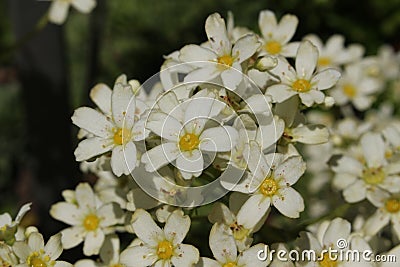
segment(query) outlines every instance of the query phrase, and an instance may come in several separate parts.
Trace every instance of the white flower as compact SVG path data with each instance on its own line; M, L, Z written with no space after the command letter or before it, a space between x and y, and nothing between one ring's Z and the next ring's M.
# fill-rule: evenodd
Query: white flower
M128 175L135 167L137 163L137 148L134 142L143 140L147 134L144 127L144 121L137 118L143 111L137 107L137 101L135 100L134 93L130 85L123 83L117 82L112 92L104 86L95 87L91 93L92 100L95 99L102 113L91 108L85 107L78 108L73 114L72 119L74 124L92 134L93 136L81 141L75 151L76 161L82 161L87 160L112 150L111 159L111 166L115 175L120 176L124 174Z
M299 213L304 210L304 203L303 199L299 193L291 187L303 174L306 168L305 164L300 156L291 156L285 159L282 154L270 154L266 155L262 154L260 147L256 142L251 141L248 151L248 166L250 173L246 179L237 186L237 190L246 193L252 193L251 197L243 205L242 209L247 211L247 215L255 221L258 221L261 217L265 215L271 205L275 206L282 214L290 218L295 218L299 217Z
M139 245L128 247L125 251L121 253L120 262L127 266L138 267L155 266L159 267L164 266L191 266L198 262L199 258L199 252L193 245L181 244L190 228L190 218L182 215L180 211L175 211L169 216L163 229L156 224L149 213L141 209L137 209L132 217L132 226L136 234L141 241Z
M320 72L314 73L317 64L318 56L318 49L308 41L302 41L297 51L296 60L295 59L296 70L289 64L285 58L281 57L278 58L278 65L270 71L280 78L280 83L270 86L265 93L271 95L274 102L280 103L296 95L299 96L303 104L309 107L315 103L320 104L324 102L325 96L322 91L331 87L334 86L340 77L340 72L333 69L327 69Z
M71 5L80 12L85 14L89 13L95 8L96 4L96 0L52 0L52 3L49 10L49 21L56 24L60 25L64 23L67 17L69 7Z
M262 49L259 55L272 55L274 56L281 55L285 57L294 57L299 46L299 42L295 42L289 43L295 32L298 24L298 18L293 15L287 14L282 17L278 24L275 14L269 10L265 10L260 12L258 22L259 26L262 36Z
M13 246L13 250L20 260L21 264L17 265L20 267L68 267L73 265L64 261L56 261L62 252L61 235L60 233L51 237L45 245L44 244L43 236L39 233L33 233L29 235L27 242L17 241Z
M362 158L358 159L350 156L345 155L337 159L332 158L331 163L331 167L335 174L333 182L335 187L343 191L343 196L347 202L352 203L360 201L366 198L373 203L376 196L381 194L380 191L384 190L395 193L400 191L400 181L399 177L400 169L397 163L388 162L385 157L385 144L381 136L376 133L366 133L361 138L360 143L363 153Z
M334 97L335 101L339 106L344 105L348 103L352 103L356 109L363 111L369 108L372 104L375 98L373 93L377 93L380 90L382 86L380 82L376 79L368 76L363 72L363 68L362 64L357 63L346 66L345 70L342 77L339 81L337 85L332 89L330 93Z
M373 204L378 208L374 214L365 222L363 229L366 235L373 236L377 234L379 230L380 230L390 222L392 223L392 226L397 237L400 238L400 197L397 195L391 195L385 192L380 192L381 194L379 196L374 198Z
M13 252L11 247L5 244L0 242L0 266L9 267L17 266L18 264L18 260L17 256Z
M243 76L241 63L247 60L255 53L259 46L257 38L254 34L245 35L232 44L229 38L226 27L225 22L218 13L214 13L207 18L205 28L210 43L211 49L196 45L187 45L181 49L179 59L182 61L198 68L190 72L184 79L185 82L202 82L209 81L217 77L220 77L224 86L231 90L235 90L238 85L242 80Z
M248 210L241 205L248 199L243 197L243 195L236 193L231 195L229 203L230 209L222 203L215 203L211 212L209 213L208 218L211 223L217 223L222 224L226 226L226 232L234 238L237 247L240 252L248 249L253 241L252 234L260 229L265 222L268 216L268 212L261 218L254 218L248 215Z
M203 257L200 263L195 267L245 267L249 266L256 267L261 267L268 266L269 262L268 260L264 261L258 260L257 253L261 250L265 249L265 245L261 243L255 245L243 251L238 254L234 238L226 233L224 225L216 223L212 228L210 234L209 240L209 244L215 260Z
M184 179L189 179L193 176L197 177L203 172L204 161L202 153L211 152L223 152L230 151L235 144L237 139L237 132L232 126L219 126L205 129L205 124L209 119L212 106L214 102L213 97L206 97L192 98L186 102L186 109L184 112L178 107L179 103L174 92L169 91L158 101L161 111L155 111L149 114L149 121L146 127L167 141L146 152L142 157L142 162L146 164L146 170L152 172L176 160L176 165Z
M96 197L88 183L81 183L76 187L75 194L77 205L66 202L60 202L53 205L50 210L51 216L72 226L63 230L62 231L62 243L64 248L68 249L76 246L84 240L83 253L88 256L98 254L100 248L104 240L106 234L113 231L111 227L119 223L122 217L122 212L116 203L108 203L103 205Z
M10 245L12 245L16 239L17 230L20 223L20 222L24 216L30 209L31 203L30 203L23 205L20 209L14 221L13 221L9 213L4 213L0 215L0 242L4 242Z
M343 36L337 34L329 37L324 46L321 40L317 35L311 34L304 37L304 39L311 41L318 49L319 53L318 64L318 69L322 70L330 67L334 67L338 68L345 64L346 64L360 60L363 54L365 49L360 45L356 44L352 44L345 48L344 43L345 40Z

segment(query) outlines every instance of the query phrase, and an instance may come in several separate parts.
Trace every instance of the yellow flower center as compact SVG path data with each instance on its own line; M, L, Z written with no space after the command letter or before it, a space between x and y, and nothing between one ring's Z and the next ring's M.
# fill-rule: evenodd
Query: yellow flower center
M31 253L28 257L26 262L29 267L44 267L53 266L55 265L55 261L52 261L50 257L47 255L43 255L45 251L41 250L39 252L37 251Z
M272 178L268 177L262 183L260 187L260 190L262 194L269 197L275 195L279 188L279 186L277 182Z
M173 253L173 247L172 243L166 240L159 242L157 249L157 254L159 258L164 260L169 259L172 257Z
M321 66L326 66L330 65L332 61L331 60L329 57L320 57L318 60L318 65Z
M244 228L244 226L240 225L236 222L235 222L230 225L230 229L231 229L233 233L233 237L237 240L242 240L248 235L249 231L248 229Z
M276 41L270 41L265 44L264 48L269 54L273 54L273 55L277 54L281 52L282 48L280 43Z
M352 98L356 96L357 90L353 85L349 84L345 84L343 87L343 92L348 98Z
M400 200L398 199L388 199L385 203L385 207L388 212L392 213L396 213L400 211Z
M385 174L382 168L368 168L363 171L363 178L365 182L369 184L374 185L381 183L385 178Z
M132 136L132 135L131 131L125 128L119 128L119 129L115 131L113 138L115 144L118 145L124 145L130 141Z
M229 262L225 263L222 267L237 267L237 264L233 262Z
M181 137L179 141L179 146L181 150L186 151L190 151L197 148L200 143L198 136L192 133L187 133Z
M322 258L319 262L319 266L322 267L336 267L338 266L338 262L335 260L330 259L328 252L327 254L326 252L323 256L323 260Z
M98 217L97 216L93 214L90 214L86 216L83 222L83 227L84 225L85 230L89 231L93 231L97 229L100 221Z
M296 91L301 93L306 92L308 92L311 88L311 83L308 81L304 79L297 79L292 85L292 89Z
M118 263L119 264L115 264L110 267L125 267L123 265Z
M234 58L230 55L224 55L220 57L218 57L218 60L217 58L219 64L223 64L221 65L223 66L219 65L218 67L226 68L227 67L231 67L234 61Z

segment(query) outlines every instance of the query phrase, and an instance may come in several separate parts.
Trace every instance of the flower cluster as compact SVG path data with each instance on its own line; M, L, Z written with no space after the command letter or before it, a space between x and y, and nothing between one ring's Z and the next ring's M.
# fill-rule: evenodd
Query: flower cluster
M143 267L148 266L204 267L285 266L392 266L388 263L342 261L330 258L323 251L329 248L338 249L337 239L347 240L350 249L367 250L400 256L400 128L400 120L395 117L392 94L399 90L400 56L385 45L376 56L364 57L364 48L358 44L344 45L344 37L333 35L324 43L315 35L308 35L299 41L292 42L298 23L297 16L286 14L279 21L272 11L266 10L259 13L259 33L234 25L232 15L227 23L218 13L212 14L205 21L207 40L201 44L189 44L166 56L159 74L142 84L123 75L119 76L111 88L104 84L97 84L89 93L96 107L78 107L72 117L72 123L79 127L79 144L75 151L76 160L81 163L81 171L93 173L97 178L95 184L81 183L73 190L62 191L64 201L54 204L50 211L51 217L70 225L43 245L43 237L36 231L27 231L20 240L14 236L22 213L13 223L8 216L2 228L0 258L5 266L68 266L64 262L56 261L62 249L70 249L83 243L83 254L91 258L79 260L75 266ZM293 259L285 262L275 257L261 260L258 253L267 246L282 249L313 249L320 257L316 260ZM353 222L340 218L348 216L349 207L357 211L348 217ZM393 236L387 224L393 228Z

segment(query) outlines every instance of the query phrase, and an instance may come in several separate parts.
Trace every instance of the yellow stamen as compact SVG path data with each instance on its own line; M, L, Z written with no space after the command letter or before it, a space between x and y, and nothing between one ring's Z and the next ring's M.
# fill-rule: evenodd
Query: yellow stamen
M173 247L172 243L166 240L159 242L158 245L157 250L157 254L159 258L164 260L169 259L172 257L173 253Z
M279 54L281 52L282 48L280 43L275 41L269 41L264 45L264 49L270 54L274 54L272 55Z
M187 133L181 137L179 142L179 146L181 150L186 151L190 151L197 148L200 143L198 136L192 133Z
M262 183L260 187L260 190L262 194L269 197L275 195L279 188L279 186L278 184L273 178L267 177Z
M388 199L385 203L385 207L388 212L392 213L396 213L400 211L400 200L398 199Z
M320 267L336 267L338 266L338 262L335 260L330 259L329 254L330 253L326 253L323 255L323 259L319 261L319 263Z
M233 262L229 262L225 263L222 267L237 267L237 264Z
M354 85L349 84L345 84L342 89L344 94L349 98L352 98L356 96L357 91L356 87L352 86Z
M308 81L304 79L297 79L292 85L292 89L298 92L302 93L310 91L311 87L311 83Z
M228 67L231 67L234 61L234 58L230 55L224 55L218 58L218 63L222 65L217 66L223 68L224 68L224 69Z
M96 215L92 214L90 214L86 216L83 222L83 224L84 228L88 231L93 231L97 229L99 225L100 220L99 219Z
M329 66L331 63L332 62L330 58L328 57L320 57L318 60L318 65L321 66Z
M363 171L363 177L364 181L368 184L375 185L381 183L385 178L385 174L382 168L368 168Z
M132 135L131 131L125 128L119 128L119 129L115 131L113 139L115 144L118 145L124 145L130 141L132 136Z
M237 240L242 240L246 237L248 236L249 230L243 227L245 226L241 225L240 225L236 222L235 222L230 225L230 229L231 229L233 233L233 237Z

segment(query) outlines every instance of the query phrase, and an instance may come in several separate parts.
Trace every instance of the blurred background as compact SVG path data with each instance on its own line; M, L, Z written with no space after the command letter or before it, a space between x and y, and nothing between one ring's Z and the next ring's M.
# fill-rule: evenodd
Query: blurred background
M97 6L90 15L83 15L71 9L67 21L63 26L47 25L39 32L35 26L48 10L49 1L22 0L1 0L0 5L0 188L0 213L8 211L14 215L23 203L33 202L33 212L28 214L26 223L37 225L46 237L62 228L48 213L50 206L61 199L61 190L75 187L78 182L91 177L84 177L74 159L73 152L77 144L77 128L72 125L70 118L75 108L84 105L93 105L89 99L89 91L96 83L101 82L111 85L117 76L124 72L131 79L137 79L142 83L159 71L164 56L190 43L200 43L206 40L204 25L206 17L213 12L220 12L226 19L228 10L234 13L236 25L245 26L258 32L258 12L264 9L271 9L280 17L287 12L298 16L299 24L294 40L299 40L308 33L316 33L324 40L336 33L344 35L347 43L360 43L366 47L366 54L374 54L380 45L386 43L395 47L396 51L400 48L400 0L369 0L359 1L337 0L272 0L254 1L226 0L222 1L206 0L191 1L181 0L162 1L158 0L97 0Z

